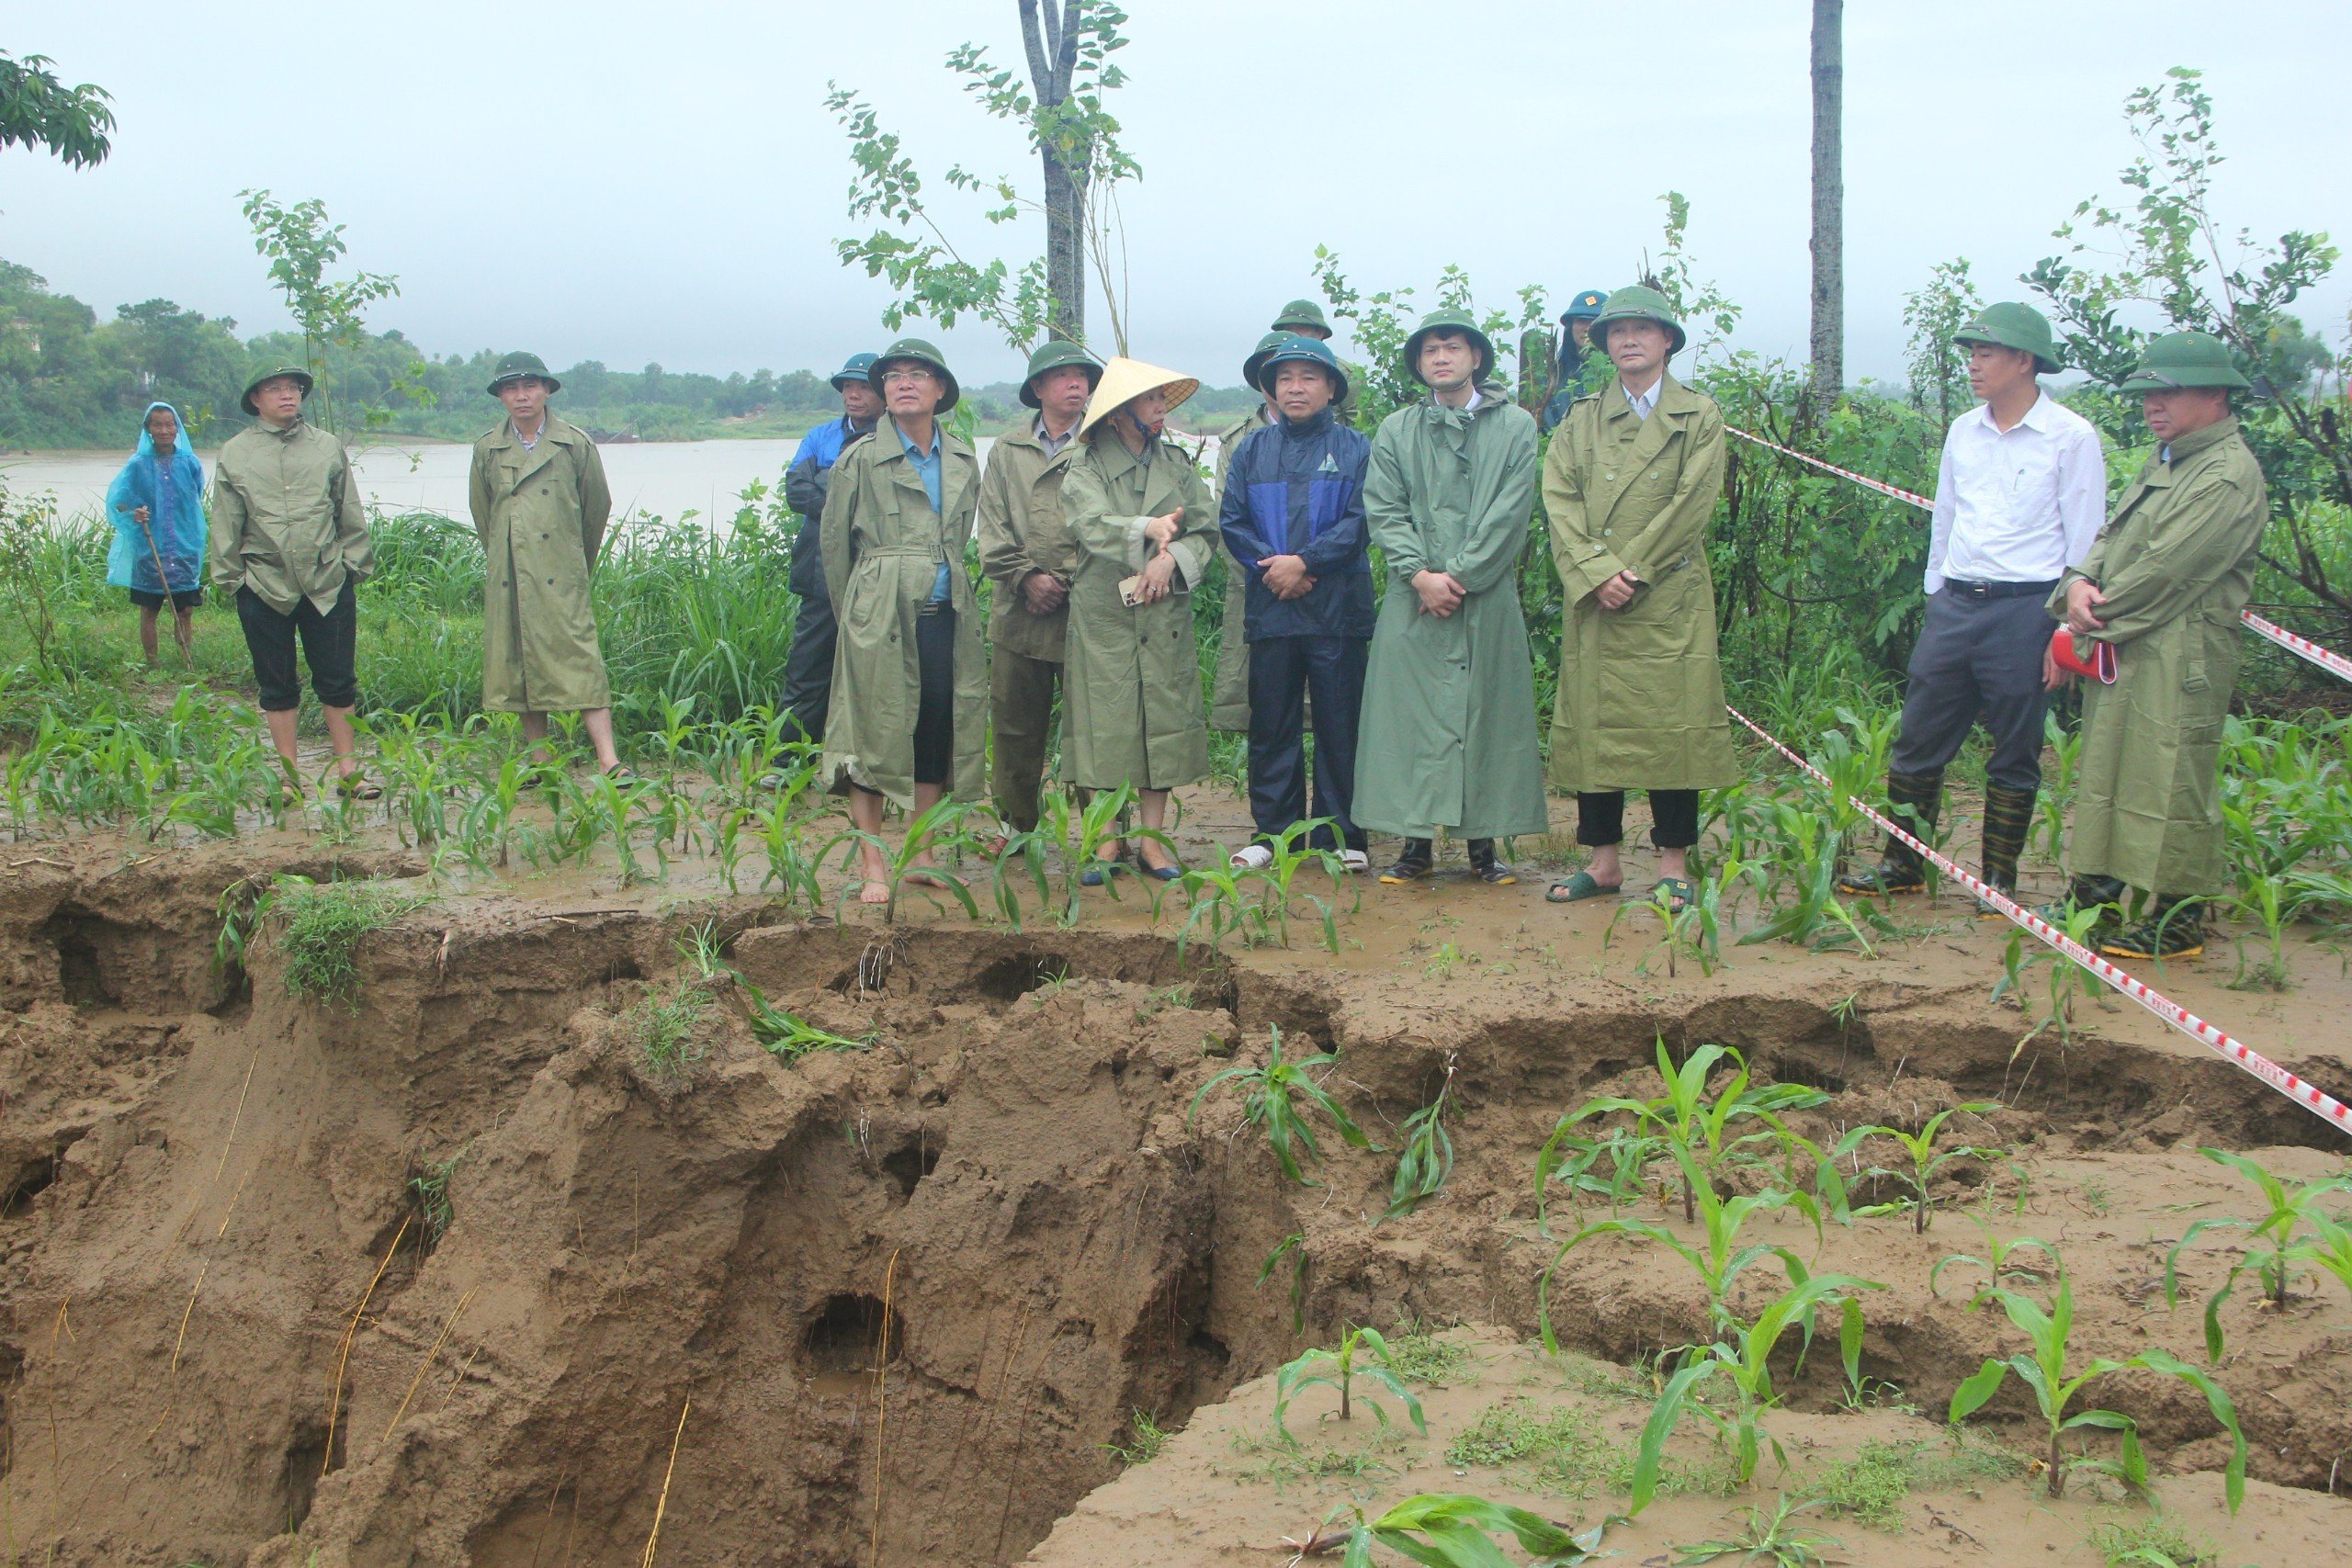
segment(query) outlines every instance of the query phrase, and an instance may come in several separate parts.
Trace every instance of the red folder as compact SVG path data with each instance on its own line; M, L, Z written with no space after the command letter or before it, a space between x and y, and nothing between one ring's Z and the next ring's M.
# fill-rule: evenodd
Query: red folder
M2091 641L2092 657L2086 660L2077 655L2075 639L2070 630L2062 626L2054 633L2051 647L2053 661L2060 670L2111 685L2117 679L2116 653L2113 645L2101 641Z

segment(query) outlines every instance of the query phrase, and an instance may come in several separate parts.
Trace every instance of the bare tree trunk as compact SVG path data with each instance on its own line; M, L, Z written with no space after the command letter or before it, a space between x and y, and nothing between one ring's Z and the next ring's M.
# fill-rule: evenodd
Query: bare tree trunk
M1055 336L1083 344L1085 340L1085 231L1091 148L1066 145L1048 136L1039 139L1047 232L1046 252L1048 300L1048 331ZM1072 25L1091 0L1017 0L1026 54L1039 114L1046 114L1068 101L1076 61L1077 30Z
M1842 0L1813 0L1811 77L1813 97L1810 374L1804 415L1808 421L1833 407L1843 392L1842 178L1841 133L1842 107Z

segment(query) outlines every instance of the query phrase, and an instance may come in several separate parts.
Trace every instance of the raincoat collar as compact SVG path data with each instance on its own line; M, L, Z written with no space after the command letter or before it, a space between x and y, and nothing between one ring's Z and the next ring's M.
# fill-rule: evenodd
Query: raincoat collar
M187 424L175 406L160 400L148 405L141 416L136 456L145 458L160 459L162 456L155 448L147 424L153 412L161 408L173 413L179 431L173 455L175 459L193 454Z
M2177 466L2185 459L2194 456L2224 440L2237 435L2240 427L2234 415L2228 415L2213 423L2167 444L2169 457L2165 461L2170 466Z

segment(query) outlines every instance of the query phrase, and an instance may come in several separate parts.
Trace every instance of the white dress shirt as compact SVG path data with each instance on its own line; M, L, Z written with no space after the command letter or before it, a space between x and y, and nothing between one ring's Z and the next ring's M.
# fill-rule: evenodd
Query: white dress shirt
M1664 377L1662 371L1657 379L1654 381L1645 392L1637 395L1626 389L1625 396L1633 411L1638 418L1645 421L1656 408L1662 388Z
M2043 392L2017 424L2004 433L1994 423L1988 405L1981 404L1953 422L1944 442L1933 512L1925 590L1933 595L1951 578L1965 581L2054 581L2086 558L2106 512L2106 468L2098 436L2092 424Z

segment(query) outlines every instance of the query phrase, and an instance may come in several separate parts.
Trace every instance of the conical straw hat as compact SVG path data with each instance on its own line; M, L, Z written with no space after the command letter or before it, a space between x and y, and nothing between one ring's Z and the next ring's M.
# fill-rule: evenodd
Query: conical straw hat
M1128 400L1155 389L1163 390L1170 411L1190 397L1199 389L1199 380L1159 367L1125 357L1113 357L1104 367L1081 420L1078 434L1084 436L1102 419Z

